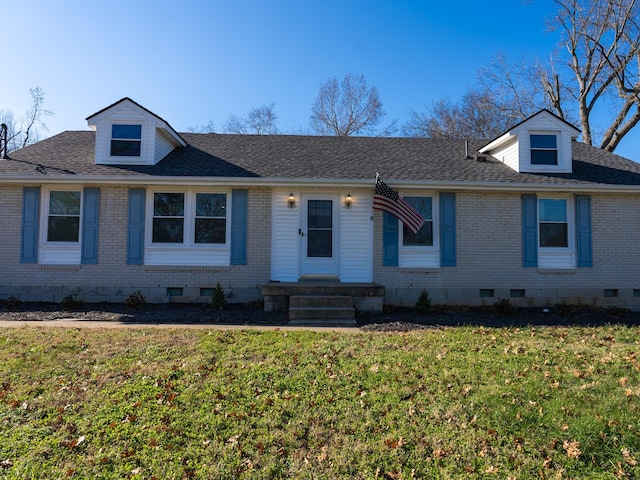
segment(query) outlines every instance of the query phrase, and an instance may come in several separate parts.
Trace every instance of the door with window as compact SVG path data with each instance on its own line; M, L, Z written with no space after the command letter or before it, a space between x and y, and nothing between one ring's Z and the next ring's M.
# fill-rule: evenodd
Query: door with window
M300 272L302 277L338 277L338 212L339 200L337 195L316 195L302 195L302 216L301 227L299 231L301 246L301 267Z

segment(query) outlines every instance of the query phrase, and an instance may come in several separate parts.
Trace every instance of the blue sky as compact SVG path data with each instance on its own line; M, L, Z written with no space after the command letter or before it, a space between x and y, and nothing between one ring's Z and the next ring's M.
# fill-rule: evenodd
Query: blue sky
M310 109L321 83L331 77L342 78L346 73L363 74L369 84L377 87L387 115L384 124L396 118L402 125L412 109L422 111L433 101L446 96L455 102L475 83L478 69L489 64L493 56L501 52L513 61L526 55L547 57L558 41L554 33L548 33L545 21L555 10L552 0L419 1L399 0L293 0L129 1L89 2L74 0L47 1L20 0L2 6L3 70L0 92L0 109L10 109L18 117L30 106L29 87L41 86L46 95L45 106L56 114L45 119L51 135L64 130L87 130L86 117L127 95L165 119L179 132L212 121L219 126L232 114L244 114L252 107L274 102L280 130L289 131L307 129ZM619 147L617 153L640 161L640 127Z

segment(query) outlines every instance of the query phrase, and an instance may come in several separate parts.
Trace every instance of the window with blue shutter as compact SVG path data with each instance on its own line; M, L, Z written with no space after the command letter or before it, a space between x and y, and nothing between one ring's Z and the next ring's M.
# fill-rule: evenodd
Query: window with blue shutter
M454 193L440 193L440 212L441 266L456 266L456 198Z
M576 231L577 253L577 267L592 267L592 245L591 222L591 200L590 196L582 195L575 196L576 212Z
M81 255L81 264L98 264L98 235L99 213L99 189L95 188L85 188L83 198L82 234Z
M246 251L247 247L248 193L248 190L232 190L232 196L231 229L231 252L230 261L231 265L246 265L247 261L247 255Z
M398 266L399 262L399 236L398 219L394 216L387 212L383 212L383 266Z
M37 263L38 253L38 235L39 219L40 189L37 187L28 187L23 189L22 233L21 240L21 263Z
M127 255L127 264L134 265L142 265L144 258L144 242L145 220L145 189L130 189L128 203L128 232Z
M538 267L538 236L537 229L538 225L537 216L537 196L533 194L522 195L522 237L523 259L523 267Z

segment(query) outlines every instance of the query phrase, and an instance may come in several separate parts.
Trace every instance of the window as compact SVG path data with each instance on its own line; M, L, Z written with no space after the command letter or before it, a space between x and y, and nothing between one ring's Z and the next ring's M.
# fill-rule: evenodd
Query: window
M132 125L114 124L112 126L110 155L113 156L138 157L141 155L141 137L142 125Z
M542 248L565 248L569 246L568 231L567 199L539 199L538 203L539 215L539 246Z
M154 193L153 204L153 224L152 243L183 243L184 237L184 193Z
M196 200L195 225L195 231L194 235L195 243L202 244L213 243L224 244L226 240L226 194L200 193L196 193Z
M77 191L51 191L49 198L48 225L47 232L47 241L52 242L79 242L79 237L81 192Z
M226 214L227 208L227 195L223 193L179 192L172 193L153 192L152 235L151 242L155 244L181 244L186 246L223 244L227 242Z
M432 197L404 197L405 200L417 211L425 218L425 222L419 231L415 234L405 226L403 224L403 246L433 246L433 214Z
M533 165L558 165L557 135L553 134L530 134L531 163Z

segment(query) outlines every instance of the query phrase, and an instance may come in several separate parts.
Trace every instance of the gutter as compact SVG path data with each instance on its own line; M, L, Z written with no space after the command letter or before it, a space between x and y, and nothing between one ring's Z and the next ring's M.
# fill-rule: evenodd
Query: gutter
M293 188L316 187L358 187L374 189L375 177L368 179L351 179L287 177L189 177L111 176L66 176L50 177L49 176L21 176L0 178L0 185L35 184L59 185L63 184L136 186L144 185L199 186L219 186ZM385 178L385 182L395 189L418 189L439 190L521 192L559 191L568 192L608 192L640 194L640 185L613 185L592 183L576 184L481 182L436 181L395 180L391 178Z

